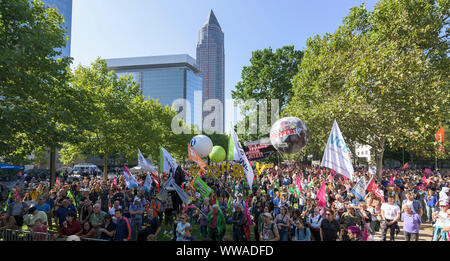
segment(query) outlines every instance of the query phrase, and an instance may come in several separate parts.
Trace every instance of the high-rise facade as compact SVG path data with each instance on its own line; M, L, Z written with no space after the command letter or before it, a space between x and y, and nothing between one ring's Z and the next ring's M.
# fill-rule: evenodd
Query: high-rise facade
M189 103L183 104L186 114L182 115L188 124L197 125L197 129L201 129L202 109L201 105L202 97L202 78L198 75L199 71L196 65L196 61L191 56L184 54L179 55L168 55L110 59L106 59L107 65L110 70L114 70L118 77L127 74L131 74L136 82L139 83L143 95L149 98L158 100L162 106L171 105L178 99L184 99ZM189 107L190 114L186 113ZM175 109L179 110L179 106Z
M197 59L197 63L203 81L202 86L203 105L207 100L216 99L221 102L221 119L219 118L212 122L212 127L220 132L224 132L225 118L225 71L224 34L221 29L220 25L213 11L211 10L205 23L200 30L196 53ZM211 112L205 111L203 113L203 119ZM215 108L216 112L219 108Z
M66 30L66 36L68 39L66 45L62 50L62 57L67 57L71 56L71 42L72 20L72 0L40 0L43 2L49 7L52 8L56 8L60 15L64 16L64 27Z

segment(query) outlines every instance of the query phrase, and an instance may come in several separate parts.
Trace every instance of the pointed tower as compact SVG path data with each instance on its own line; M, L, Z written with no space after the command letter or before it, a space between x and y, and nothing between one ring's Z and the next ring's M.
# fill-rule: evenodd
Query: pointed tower
M211 10L205 23L200 30L199 35L199 40L197 46L197 52L196 57L197 65L200 70L200 74L202 79L202 105L209 99L218 99L222 104L222 118L212 122L213 127L220 132L224 133L225 111L225 93L224 76L225 72L224 67L225 58L224 49L224 34L221 29L220 25L213 11ZM211 113L212 112L203 112L203 119Z

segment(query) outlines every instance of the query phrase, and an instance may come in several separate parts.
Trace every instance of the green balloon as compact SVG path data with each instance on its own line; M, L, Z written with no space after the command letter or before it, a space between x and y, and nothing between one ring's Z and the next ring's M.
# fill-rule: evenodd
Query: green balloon
M226 156L226 153L224 148L220 146L214 146L212 149L211 153L209 155L210 160L216 163L219 163L225 160Z

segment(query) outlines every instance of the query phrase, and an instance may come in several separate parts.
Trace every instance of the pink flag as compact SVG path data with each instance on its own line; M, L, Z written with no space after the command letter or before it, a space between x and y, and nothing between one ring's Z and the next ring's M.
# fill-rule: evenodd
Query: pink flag
M297 185L300 192L301 194L302 192L302 188L299 174L297 174L296 181L296 185Z
M433 173L430 169L426 168L424 171L426 175L429 175Z
M395 177L391 176L389 181L389 185L391 185L391 187L394 183L394 178Z
M431 180L426 178L426 176L423 176L422 179L424 182L425 186L428 186Z
M116 189L120 189L119 188L117 184L116 178L113 179L113 184Z
M398 171L396 169L394 172L394 175L397 175L398 173Z
M325 208L326 206L326 187L325 182L323 182L316 196L319 201L318 202L318 206L321 207Z

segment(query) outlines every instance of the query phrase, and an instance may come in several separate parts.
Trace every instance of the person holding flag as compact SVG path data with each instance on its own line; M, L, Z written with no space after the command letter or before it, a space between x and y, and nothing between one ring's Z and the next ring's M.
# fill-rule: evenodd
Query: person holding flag
M207 219L207 234L208 234L211 241L221 241L225 233L226 223L225 217L220 208L218 204L213 204L212 209L208 214Z

